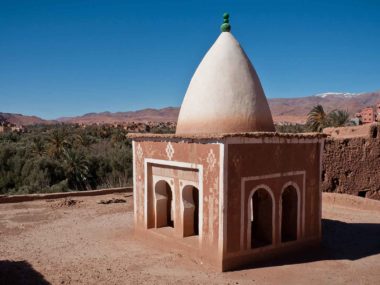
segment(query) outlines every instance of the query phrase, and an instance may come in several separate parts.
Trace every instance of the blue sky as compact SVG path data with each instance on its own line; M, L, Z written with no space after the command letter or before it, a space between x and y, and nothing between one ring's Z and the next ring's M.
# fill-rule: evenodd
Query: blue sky
M275 1L229 0L161 1L64 0L0 1L0 112L11 112L35 115L50 119L65 116L79 115L90 112L135 110L150 107L157 108L180 105L192 75L203 56L219 35L223 12L229 12L233 32L252 61L260 77L267 97L296 97L331 91L358 92L380 90L380 0L361 0Z

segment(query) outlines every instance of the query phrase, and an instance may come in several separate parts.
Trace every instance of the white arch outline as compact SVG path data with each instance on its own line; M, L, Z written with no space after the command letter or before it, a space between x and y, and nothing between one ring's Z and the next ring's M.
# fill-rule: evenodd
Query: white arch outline
M306 170L301 170L299 171L292 171L283 173L279 172L270 174L254 176L241 177L241 198L240 221L240 251L246 250L246 247L244 247L244 241L246 237L244 231L246 228L245 222L244 220L246 216L246 202L245 204L246 198L246 184L247 182L263 180L264 179L275 179L282 178L286 176L302 176L302 198L301 204L302 212L301 218L302 230L301 237L305 236L304 235L305 227L305 198L306 176ZM234 255L231 253L227 253L227 255Z
M251 244L251 230L252 232L251 225L251 221L250 217L252 210L252 205L251 201L254 194L254 193L260 189L264 189L265 190L270 194L272 201L272 243L266 246L270 246L274 245L275 241L275 215L276 203L274 195L272 190L268 185L264 184L260 184L251 190L249 195L248 198L248 207L247 205L248 213L247 232L247 247L248 249L252 249Z
M144 205L144 214L145 228L148 229L148 189L151 189L148 184L148 169L152 164L156 164L160 166L168 166L181 167L191 169L198 170L199 173L198 178L199 187L198 188L203 198L203 166L199 164L196 164L184 162L170 161L155 159L148 158L144 158L144 199L143 197ZM156 180L161 178L169 181L166 179L173 179L173 177L169 177L149 174L153 179L153 186ZM203 217L203 203L201 203L200 213ZM175 184L172 189L176 190L176 189ZM200 224L203 225L203 220ZM174 196L175 194L176 191L174 191Z
M282 243L282 197L283 193L287 187L292 186L296 190L297 194L297 239L295 240L299 240L301 237L301 192L299 187L298 184L293 181L287 181L283 186L281 190L280 196L279 207L279 232L280 238L279 242Z
M174 214L172 218L173 218L173 229L175 228L176 224L176 217L175 212L176 202L176 198L175 194L174 187L171 186L171 182L174 181L170 178L158 176L155 176L154 179L153 188L154 210L155 218L155 222L157 219L157 215L156 202L155 204L156 198L156 187L159 182L163 181L167 183L169 185L172 196L173 209L172 210ZM156 221L155 224L154 228L156 228Z

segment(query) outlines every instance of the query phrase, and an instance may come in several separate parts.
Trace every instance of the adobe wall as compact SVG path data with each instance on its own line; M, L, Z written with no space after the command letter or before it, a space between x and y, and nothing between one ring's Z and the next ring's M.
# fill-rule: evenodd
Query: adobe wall
M330 136L334 138L345 138L364 137L368 137L370 133L370 130L373 125L374 124L365 124L363 125L356 126L340 127L331 127L323 129L323 133Z
M182 195L182 191L185 186L192 182L199 189L203 198L199 197L199 201L203 201L203 206L200 205L200 214L199 219L202 219L200 232L202 232L201 246L204 251L208 251L217 252L219 241L219 203L220 151L220 144L216 143L188 143L182 140L152 140L146 139L140 140L136 139L133 143L134 158L134 167L135 221L136 227L140 230L145 230L152 227L153 214L152 198L155 181L161 179L166 179L173 192L173 197L175 205L181 205ZM181 230L177 228L182 226L180 208L175 206L176 212L174 213L174 229L175 235L180 236ZM147 214L145 212L145 202L147 206ZM148 178L147 184L143 181ZM188 164L184 167L182 164Z
M321 171L320 165L323 140L316 138L281 138L249 139L232 139L227 142L227 164L229 176L227 183L227 205L226 222L227 226L223 270L229 270L254 261L256 262L268 258L274 258L282 254L289 253L315 245L319 243L321 230L320 224L321 214L321 193L319 188ZM272 239L271 244L261 247L252 248L250 244L251 239L250 202L252 195L256 189L265 189L271 194L272 212L268 225L272 225ZM287 242L281 241L281 219L282 193L289 185L297 189L297 239Z
M170 247L180 245L186 247L191 254L195 253L199 257L206 259L222 270L228 270L247 263L251 257L259 259L318 243L320 239L321 195L319 184L321 175L321 154L324 135L319 134L248 133L200 136L152 135L128 135L133 139L134 177L135 228L143 239L149 235L163 238L160 246L168 243ZM181 181L193 182L199 189L199 214L199 235L183 239L184 231L177 231L176 226L180 225L184 230L184 212L181 208L181 202L184 198L183 189L187 189ZM297 193L296 237L289 240L281 240L282 204L283 193L291 185ZM248 216L256 207L252 207L256 198L251 198L254 193L266 188L272 189L269 192L272 207L260 207L260 217L266 216L271 218L263 239L252 238L252 234L258 227L251 228L253 223ZM157 201L165 200L159 196L157 200L157 193L161 193L162 178L173 191L173 207L176 212L165 217L174 217L174 231L170 222L165 227L157 227L162 223L155 221L154 212L161 208ZM260 228L268 224L260 222ZM171 209L165 213L172 213Z
M279 231L280 213L280 201L282 190L288 185L295 185L300 191L300 216L302 220L300 224L300 234L298 240L318 239L320 235L320 204L319 179L321 171L319 166L320 160L321 142L316 139L308 142L304 140L293 139L285 142L251 143L232 143L228 145L228 177L227 220L228 236L226 245L227 255L233 255L239 252L250 252L249 246L248 218L247 206L249 202L249 196L253 189L262 185L272 190L275 207L273 217L273 245L281 244Z
M325 144L323 158L322 187L322 191L329 192L343 193L380 200L380 125L373 125L363 137L331 137L326 139Z

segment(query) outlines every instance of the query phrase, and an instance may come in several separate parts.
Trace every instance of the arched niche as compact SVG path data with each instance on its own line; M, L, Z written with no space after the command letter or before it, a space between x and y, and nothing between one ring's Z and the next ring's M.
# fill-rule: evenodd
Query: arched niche
M274 237L274 212L275 208L274 203L274 196L271 189L265 185L260 185L251 191L249 198L248 205L249 212L248 233L248 243L250 248L257 248L270 245L273 243Z
M288 183L283 187L281 195L281 242L295 241L298 237L299 229L299 223L300 195L298 186L294 183Z
M155 185L155 222L156 228L165 227L169 226L170 227L174 227L174 206L173 193L171 188L169 184L163 180L159 180Z
M199 189L192 185L188 185L183 188L182 192L183 210L183 237L191 236L195 236L199 235Z

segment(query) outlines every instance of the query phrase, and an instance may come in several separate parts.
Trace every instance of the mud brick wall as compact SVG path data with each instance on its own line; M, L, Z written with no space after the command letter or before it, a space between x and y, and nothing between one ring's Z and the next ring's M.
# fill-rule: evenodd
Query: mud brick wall
M327 192L332 192L343 193L380 200L380 125L374 125L369 129L369 133L366 137L354 138L327 138L325 142L323 157L322 186L322 191Z

